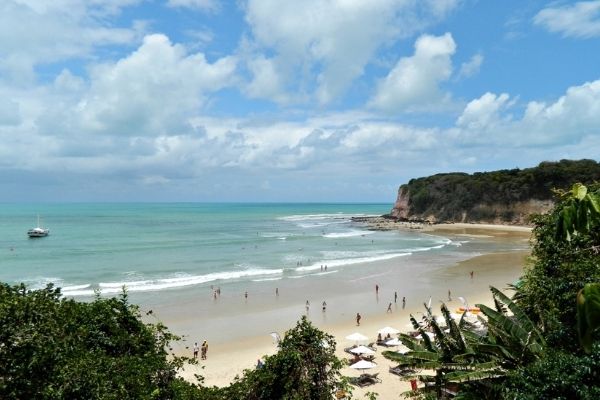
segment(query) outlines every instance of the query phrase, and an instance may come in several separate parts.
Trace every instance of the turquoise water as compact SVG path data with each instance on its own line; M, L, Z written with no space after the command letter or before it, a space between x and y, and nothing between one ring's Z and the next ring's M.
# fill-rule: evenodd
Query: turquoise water
M401 232L374 232L352 222L351 216L379 215L389 212L391 204L206 204L184 203L152 204L120 204L2 204L0 211L0 280L11 283L24 282L32 288L39 288L51 283L62 287L65 295L84 297L92 295L98 290L103 294L119 293L124 285L132 292L176 291L184 288L235 284L288 279L340 272L353 265L383 261L423 252L434 252L453 247L448 239L430 235ZM37 239L28 239L25 231L36 225L38 213L42 219L41 225L50 229L50 236Z

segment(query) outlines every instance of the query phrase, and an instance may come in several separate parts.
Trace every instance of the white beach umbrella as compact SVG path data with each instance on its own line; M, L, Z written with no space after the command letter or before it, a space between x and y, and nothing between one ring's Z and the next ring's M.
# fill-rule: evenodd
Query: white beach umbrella
M368 369L373 368L377 366L378 365L370 361L362 360L350 366L350 368L357 369Z
M460 320L461 316L460 314L455 313L451 312L450 315L451 318L455 320Z
M432 340L436 337L435 336L433 333L429 332L425 332L427 336L428 336L430 340ZM419 336L416 336L417 339L423 339L421 334L417 335Z
M359 333L354 333L346 337L346 339L353 341L364 341L368 340L368 337Z
M375 351L365 346L363 346L361 345L350 350L350 352L354 353L355 354L375 354Z
M404 344L398 339L396 337L385 342L386 345L389 346L398 346Z
M401 331L398 331L400 330L387 326L383 328L377 331L379 332L376 333L384 335L391 334L389 335L397 334Z

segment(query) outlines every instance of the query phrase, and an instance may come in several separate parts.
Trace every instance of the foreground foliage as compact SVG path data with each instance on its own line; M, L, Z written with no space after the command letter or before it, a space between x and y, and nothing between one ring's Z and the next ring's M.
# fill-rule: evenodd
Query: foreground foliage
M0 284L0 399L116 399L238 400L303 399L330 400L338 389L345 388L340 375L341 361L334 356L335 344L334 338L317 329L304 317L284 337L276 354L265 358L263 368L245 371L244 375L225 388L209 388L189 383L178 377L177 372L187 363L196 361L168 353L169 345L180 338L170 333L163 324L145 324L136 306L129 304L125 292L121 297L108 299L96 298L93 302L85 303L62 298L59 290L50 286L41 290L28 290L24 285L12 286Z
M271 399L294 400L312 399L317 400L331 400L335 392L342 387L340 370L343 364L335 355L335 342L333 337L317 329L303 316L294 328L286 332L285 336L279 344L279 349L276 354L265 357L263 366L252 370L248 370L229 387L223 390L224 399L265 400Z
M102 299L98 298L89 304L62 298L59 290L49 286L45 289L30 291L24 285L14 286L0 283L0 387L0 399L162 399L175 398L180 388L185 388L189 385L177 378L177 371L187 359L168 355L168 343L179 338L170 333L163 325L144 324L136 307L128 303L125 293L120 298Z

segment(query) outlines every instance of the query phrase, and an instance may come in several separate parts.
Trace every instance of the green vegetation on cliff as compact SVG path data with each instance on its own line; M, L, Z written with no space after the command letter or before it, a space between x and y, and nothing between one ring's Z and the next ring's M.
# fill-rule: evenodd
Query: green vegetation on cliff
M493 221L522 222L522 216L516 215L543 211L538 209L531 210L521 209L516 205L531 201L551 201L553 197L552 189L567 189L576 182L587 184L600 181L600 163L586 159L577 161L569 160L562 160L558 162L543 162L534 168L503 170L470 174L462 173L446 173L411 180L400 188L400 194L408 195L408 210L404 211L408 219L426 219L431 215L438 221Z

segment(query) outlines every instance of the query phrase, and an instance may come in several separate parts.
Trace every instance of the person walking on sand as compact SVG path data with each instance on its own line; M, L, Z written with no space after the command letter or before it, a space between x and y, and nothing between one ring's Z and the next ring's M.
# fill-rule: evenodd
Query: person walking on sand
M357 313L356 316L356 322L357 326L360 326L361 317L360 313Z
M386 312L388 313L392 313L392 303L390 302L389 304Z
M199 350L198 344L199 343L195 342L193 348L193 358L196 359L197 359Z
M207 355L208 345L207 340L204 340L201 347L201 358L202 360L206 360L207 359Z

